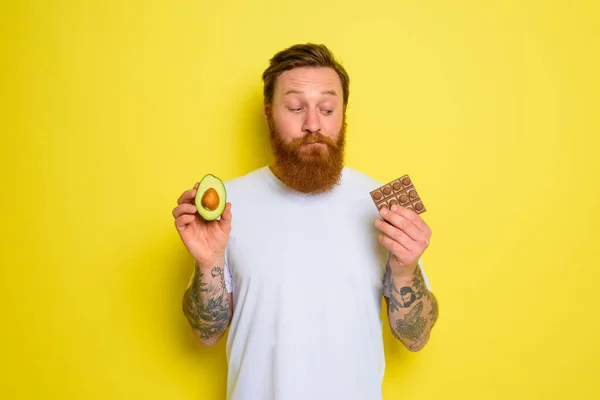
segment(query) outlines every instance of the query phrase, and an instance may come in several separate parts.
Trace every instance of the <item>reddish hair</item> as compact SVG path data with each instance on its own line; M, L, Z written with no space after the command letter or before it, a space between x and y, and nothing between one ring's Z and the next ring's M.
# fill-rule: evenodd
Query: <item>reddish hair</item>
M279 75L285 71L296 68L307 67L329 67L334 69L340 78L343 91L343 99L344 109L346 108L349 96L349 77L345 69L335 58L332 52L324 45L308 43L294 45L277 53L271 58L269 67L263 72L262 79L264 83L263 93L265 105L271 105L273 98L276 80Z

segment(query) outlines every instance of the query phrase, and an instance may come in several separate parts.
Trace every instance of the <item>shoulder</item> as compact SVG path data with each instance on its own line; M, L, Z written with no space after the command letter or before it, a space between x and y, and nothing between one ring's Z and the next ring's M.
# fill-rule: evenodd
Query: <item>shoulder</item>
M245 190L253 187L259 183L264 180L264 170L265 166L254 170L243 175L230 179L223 181L224 185L227 191L236 192Z
M348 167L344 167L343 174L341 192L342 196L347 200L345 203L353 207L355 213L363 213L368 219L376 218L378 214L378 210L374 203L370 193L384 184L365 173Z
M349 167L345 166L343 170L343 176L342 181L343 185L347 186L352 189L357 190L367 191L371 191L383 185L384 184L365 173Z
M226 191L227 201L234 203L237 210L240 210L241 206L246 206L250 209L264 202L268 199L275 193L277 189L270 179L267 171L268 167L260 167L237 177L223 181Z

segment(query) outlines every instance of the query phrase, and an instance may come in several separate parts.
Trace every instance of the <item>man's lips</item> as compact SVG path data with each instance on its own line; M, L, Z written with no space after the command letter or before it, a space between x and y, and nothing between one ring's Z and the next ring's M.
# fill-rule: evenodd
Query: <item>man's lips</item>
M326 143L320 142L314 142L310 143L305 143L300 147L306 150L313 149L324 149L328 148L328 145Z
M319 140L315 141L311 141L303 143L303 145L323 145L327 146L328 145L327 143L323 141L318 141Z

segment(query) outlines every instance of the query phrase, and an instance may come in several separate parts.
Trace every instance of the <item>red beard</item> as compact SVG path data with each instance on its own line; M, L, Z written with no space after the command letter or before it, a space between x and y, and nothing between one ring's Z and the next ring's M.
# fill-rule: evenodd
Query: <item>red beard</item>
M293 139L290 143L285 143L276 129L271 117L269 115L268 120L270 132L270 140L275 159L275 175L284 183L291 188L303 193L316 194L329 191L339 182L343 168L346 126L345 117L336 141L319 133L306 134L300 138ZM311 145L311 143L322 143L318 145Z

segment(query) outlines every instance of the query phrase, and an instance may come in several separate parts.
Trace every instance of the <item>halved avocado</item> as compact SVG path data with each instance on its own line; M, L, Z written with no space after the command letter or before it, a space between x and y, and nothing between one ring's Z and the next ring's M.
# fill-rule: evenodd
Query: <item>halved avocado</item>
M226 190L222 180L211 174L207 174L200 181L195 199L195 204L199 213L205 220L209 221L217 219L223 213L226 203Z

